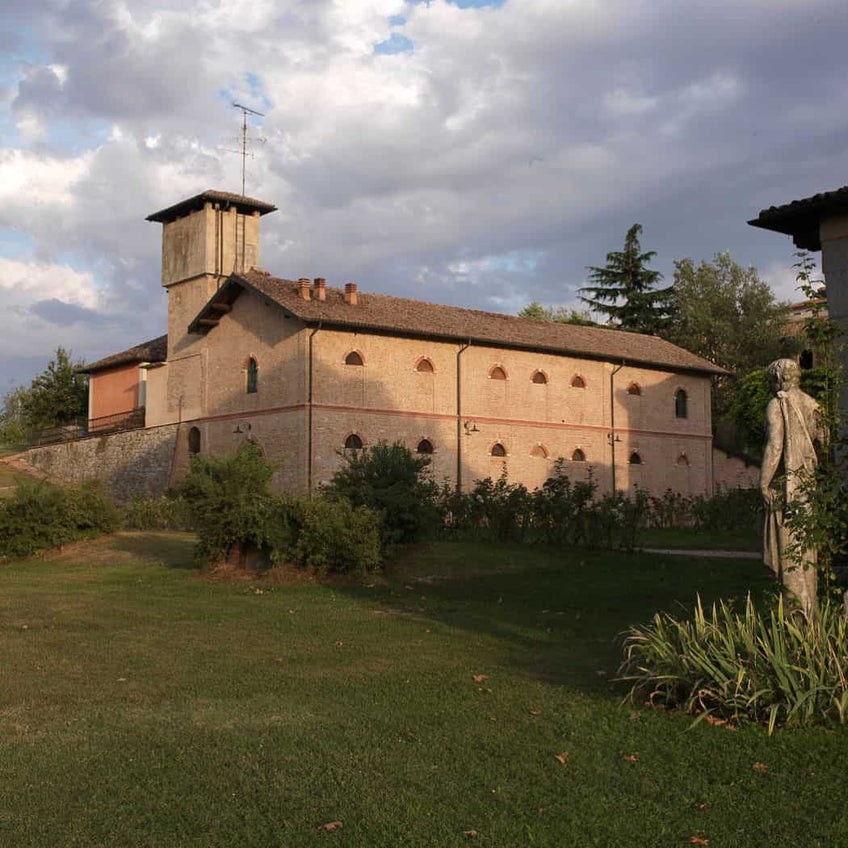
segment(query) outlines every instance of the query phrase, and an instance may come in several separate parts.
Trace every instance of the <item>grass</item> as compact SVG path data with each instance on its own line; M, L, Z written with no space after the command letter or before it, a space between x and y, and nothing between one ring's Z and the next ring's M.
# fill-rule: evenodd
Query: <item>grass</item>
M658 528L645 530L640 537L639 545L645 547L670 549L675 548L701 550L760 551L762 546L761 528L757 526L752 528L718 532L714 531L698 530L694 528Z
M0 566L0 844L12 846L449 846L469 844L493 846L681 846L696 836L715 846L846 845L848 734L825 729L768 735L754 726L732 732L647 708L621 705L621 686L610 682L619 660L618 635L625 626L695 597L762 595L771 585L757 562L571 552L458 543L421 548L403 557L389 577L364 585L298 579L231 583L200 577L191 567L190 535L125 533L75 546L51 557ZM336 820L344 825L328 833L321 826Z

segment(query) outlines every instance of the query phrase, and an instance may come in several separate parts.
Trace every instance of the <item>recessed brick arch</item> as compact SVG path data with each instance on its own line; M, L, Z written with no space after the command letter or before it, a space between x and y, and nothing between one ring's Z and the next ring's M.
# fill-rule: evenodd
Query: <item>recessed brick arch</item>
M585 378L581 375L575 374L572 378L570 383L571 387L575 388L586 389L586 382Z
M496 458L505 458L509 455L505 444L501 441L496 441L489 447L489 456Z
M359 450L363 448L365 444L361 436L357 433L351 432L344 438L343 446L345 450Z
M537 369L532 373L531 378L531 383L539 385L544 385L548 384L549 380L547 373L541 369Z
M431 374L435 373L435 367L431 359L426 356L421 356L416 360L414 370L418 373L427 374Z
M531 449L530 453L531 457L538 458L547 459L549 456L549 452L547 448L542 444L538 443Z
M627 394L633 396L642 396L642 391L641 386L635 382L631 382L627 388Z
M345 354L343 361L346 366L364 366L365 362L365 358L361 351L354 349L352 349Z
M509 379L507 370L502 364L496 363L489 369L489 379L496 380L507 380Z

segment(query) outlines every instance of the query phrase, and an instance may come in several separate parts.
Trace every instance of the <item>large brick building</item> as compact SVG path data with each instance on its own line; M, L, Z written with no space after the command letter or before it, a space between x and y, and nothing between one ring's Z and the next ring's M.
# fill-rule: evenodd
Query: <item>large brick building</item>
M192 452L231 452L244 438L254 439L279 467L279 484L304 491L329 478L344 452L381 441L401 440L412 449L432 454L434 476L466 487L476 479L502 473L533 488L546 480L557 457L564 457L572 477L593 474L602 489L643 487L653 491L711 492L714 484L709 379L721 371L712 364L659 338L607 329L550 323L357 291L355 284L333 289L322 279L284 280L259 269L260 218L276 207L242 196L208 191L148 217L163 225L162 282L168 293L168 335L90 365L92 419L144 408L145 428L176 427L173 468L177 477Z

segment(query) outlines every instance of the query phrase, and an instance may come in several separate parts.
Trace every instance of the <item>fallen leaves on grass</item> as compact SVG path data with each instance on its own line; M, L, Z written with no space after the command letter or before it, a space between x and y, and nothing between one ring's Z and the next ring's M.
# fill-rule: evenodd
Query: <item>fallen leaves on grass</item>
M641 717L641 713L637 711L631 711L630 715L630 719L633 723L634 722L638 721Z
M542 713L542 711L537 709L532 709L529 711L532 716L540 716Z
M340 647L344 646L344 642L340 639L337 639L335 643L336 647Z
M555 755L556 760L558 760L561 764L565 765L567 763L569 756L569 752L566 751L559 754Z
M277 663L283 663L285 662L285 658L281 657L274 657L276 658L272 658L272 662Z
M623 760L631 763L635 763L639 762L638 756L634 755L622 754L622 758Z
M476 830L472 829L471 830L467 830L463 831L464 835L467 837L471 838L475 837L479 834Z
M753 763L752 769L758 772L763 774L767 772L768 768L766 765L760 762Z
M324 824L322 827L325 831L332 831L343 826L342 821L335 821Z
M709 840L705 838L697 836L691 836L688 841L691 844L705 846L709 846Z
M490 676L483 674L476 674L472 675L474 683L482 683L488 680Z
M736 731L737 727L725 719L722 719L709 714L704 717L704 721L713 726L718 727L722 727L726 730L731 731Z

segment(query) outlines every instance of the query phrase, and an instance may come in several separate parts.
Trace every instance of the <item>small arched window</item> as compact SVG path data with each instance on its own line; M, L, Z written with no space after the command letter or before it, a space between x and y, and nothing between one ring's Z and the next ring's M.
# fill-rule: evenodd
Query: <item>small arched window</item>
M434 450L432 443L427 439L422 439L418 444L416 449L418 453L425 454L432 454Z
M533 373L531 380L533 384L543 385L548 383L548 379L544 372L538 370Z
M257 361L254 357L250 357L247 362L246 375L246 393L256 393L258 390L258 365Z
M685 454L681 454L677 460L677 465L687 467L690 465L688 458Z
M640 387L637 383L633 382L628 386L627 391L628 394L634 396L641 396L642 392Z
M364 362L362 357L360 353L356 351L350 351L346 356L344 361L345 365L350 366L363 366Z
M507 376L505 370L500 366L494 366L489 373L490 379L497 380L506 380Z
M538 458L547 458L549 454L546 448L542 444L538 444L532 448L531 453L531 457Z
M686 390L678 389L675 395L675 416L678 418L684 419L688 417L687 401L688 401Z
M188 453L193 456L200 454L201 444L201 435L199 429L196 427L192 427L188 433Z
M579 375L575 375L571 381L571 386L575 388L580 388L582 389L586 387L586 383L583 377Z
M571 459L574 462L585 462L586 460L585 453L579 448L574 450Z
M425 357L419 360L416 366L416 371L420 373L425 373L430 374L434 373L434 367L432 363L429 359Z
M490 455L494 457L506 457L507 453L505 447L500 443L495 443L492 447L490 451Z
M630 455L629 459L629 463L635 465L642 465L642 459L640 455L637 451L633 451Z
M345 449L350 450L358 450L363 448L363 443L360 437L356 434L350 434L346 439L344 445Z

